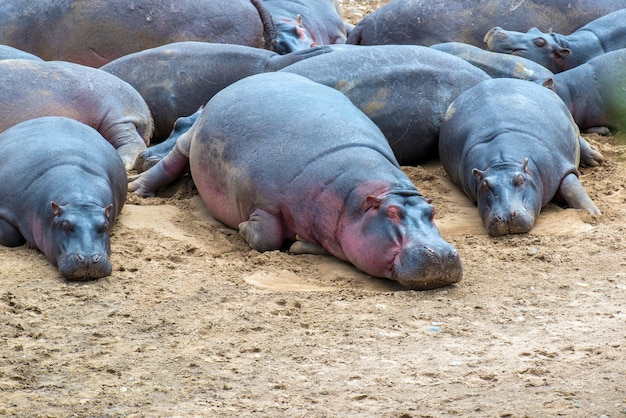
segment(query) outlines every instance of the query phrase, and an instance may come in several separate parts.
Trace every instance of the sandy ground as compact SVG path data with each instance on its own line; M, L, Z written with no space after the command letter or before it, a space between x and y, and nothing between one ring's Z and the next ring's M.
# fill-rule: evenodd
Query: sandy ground
M159 197L147 200L130 195L112 234L113 276L85 283L65 282L39 251L25 247L0 249L0 416L178 416L232 416L521 417L525 416L622 417L626 416L626 251L623 238L626 225L626 145L615 137L593 136L587 137L608 159L602 167L582 170L582 183L604 215L596 220L579 211L549 204L530 234L493 238L487 236L474 206L452 185L437 162L404 170L437 208L436 222L443 236L458 248L464 267L464 279L457 285L433 291L405 291L390 281L370 277L330 256L294 255L277 251L262 254L249 249L237 233L212 219L186 178ZM378 4L345 1L344 12L358 17Z

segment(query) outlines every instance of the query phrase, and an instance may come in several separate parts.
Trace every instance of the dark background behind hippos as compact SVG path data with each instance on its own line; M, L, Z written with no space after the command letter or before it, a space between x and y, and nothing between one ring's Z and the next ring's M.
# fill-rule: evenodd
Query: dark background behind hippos
M626 210L626 146L618 137L586 136L605 155L606 163L599 168L582 170L582 183L603 214L597 221L581 212L549 204L529 235L488 238L475 208L448 180L438 163L404 169L422 193L434 199L436 222L445 238L458 247L465 270L464 280L455 286L427 292L401 291L393 282L371 278L332 257L294 256L282 252L259 253L249 249L236 232L211 220L186 180L182 180L160 197L146 200L130 195L112 235L113 276L84 284L66 283L40 252L25 247L0 249L0 416L35 416L357 416L619 416L626 409L625 352L626 249L624 245ZM385 2L345 1L341 2L346 19L353 22Z

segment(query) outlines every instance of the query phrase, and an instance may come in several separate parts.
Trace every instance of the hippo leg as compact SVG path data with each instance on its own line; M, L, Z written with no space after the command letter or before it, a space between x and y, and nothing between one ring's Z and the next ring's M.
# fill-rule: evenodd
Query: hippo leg
M296 236L296 241L290 247L289 252L295 254L303 254L326 255L330 253L320 245L308 242L301 239L300 237Z
M126 170L133 169L138 155L147 149L146 141L139 135L134 124L129 122L116 125L107 132L103 133L103 135L116 149L121 158L124 163Z
M238 227L240 233L251 248L261 252L280 249L284 240L283 231L280 220L275 216L261 209L255 209L250 216L249 220L240 223Z
M591 146L586 140L579 136L580 152L581 152L580 165L584 166L593 167L598 166L604 162L604 158L601 153Z
M607 136L611 135L611 132L608 127L604 126L599 126L597 127L592 127L582 130L583 133L592 134L590 133L595 133L602 136Z
M0 244L4 246L11 247L16 247L24 244L25 240L20 231L11 224L4 219L0 218Z
M599 210L594 204L583 187L578 177L574 173L570 173L566 177L562 179L558 192L561 197L565 200L570 207L577 209L584 209L593 215L598 216L602 213Z

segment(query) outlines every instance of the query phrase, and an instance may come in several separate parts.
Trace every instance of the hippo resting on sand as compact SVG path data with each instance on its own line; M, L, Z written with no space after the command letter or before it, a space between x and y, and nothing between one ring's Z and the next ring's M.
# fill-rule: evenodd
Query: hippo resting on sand
M271 16L276 28L277 33L276 52L283 54L305 49L318 45L341 44L346 42L348 25L342 21L339 2L335 0L264 0L265 7Z
M0 43L12 46L34 54L46 60L64 60L94 67L99 67L120 56L161 45L181 41L197 41L238 44L261 48L276 42L273 24L261 0L198 0L190 1L168 0L91 0L87 1L69 0L8 0L0 2Z
M297 75L285 73L265 73L246 78L227 87L212 98L190 130L181 136L172 151L156 165L129 184L129 190L143 196L153 195L158 188L168 184L188 168L206 206L214 217L232 228L237 228L250 246L259 251L279 250L285 241L299 240L291 247L294 252L309 252L322 248L340 259L348 261L368 274L397 281L407 288L430 289L458 282L462 277L461 261L454 247L442 239L433 221L433 208L401 170L386 140L378 128L341 93Z
M585 210L594 215L600 214L579 181L577 170L581 156L587 165L597 165L603 161L602 156L580 137L578 129L565 105L553 92L538 84L523 80L500 78L485 81L461 94L450 106L441 129L439 145L441 162L450 177L477 206L489 234L493 236L529 232L542 208L556 196L565 200L571 207Z
M536 62L518 56L489 51L472 45L458 42L449 42L432 45L431 48L454 55L464 60L486 72L490 76L494 78L516 78L531 81L542 82L553 75L551 71Z
M304 76L318 83L337 89L345 95L379 127L389 142L396 158L401 165L411 165L437 156L437 143L440 126L448 105L462 92L489 77L486 73L460 58L426 47L414 45L391 45L369 46L340 45L331 47L336 51L300 61L279 71L289 72Z
M532 60L544 66L555 73L573 68L607 52L626 48L626 8L614 12L590 22L569 35L564 35L554 32L545 33L536 28L531 28L525 33L505 30L500 27L493 27L485 36L484 41L487 47L492 51L512 54Z
M155 125L151 143L161 142L169 135L177 118L190 115L207 102L212 96L225 87L247 76L263 72L274 71L306 58L332 51L326 47L319 47L284 55L267 50L240 45L198 42L178 42L141 51L121 57L100 68L131 84L146 101L150 109Z
M593 20L609 13L626 7L626 0L439 0L392 0L362 19L350 32L347 43L365 45L388 44L415 44L429 46L437 43L450 42L463 42L482 48L484 35L492 28L499 25L517 31L525 31L534 26L546 31L553 30L562 33L569 33Z
M570 110L577 125L584 130L595 130L602 127L608 127L614 130L626 132L626 49L619 49L596 57L581 65L554 75L542 83L558 94Z
M121 160L111 145L95 130L73 119L58 117L43 117L29 120L16 125L0 134L0 155L4 156L0 167L0 244L12 247L26 243L42 251L51 263L58 267L62 275L68 279L100 278L111 274L109 231L125 202L127 186L126 172Z
M72 118L84 123L99 131L118 151L127 169L133 168L138 153L145 150L153 129L152 119L147 105L138 92L127 83L110 74L100 70L67 62L41 62L30 60L16 59L12 60L0 60L0 133L23 120L46 116L62 116Z

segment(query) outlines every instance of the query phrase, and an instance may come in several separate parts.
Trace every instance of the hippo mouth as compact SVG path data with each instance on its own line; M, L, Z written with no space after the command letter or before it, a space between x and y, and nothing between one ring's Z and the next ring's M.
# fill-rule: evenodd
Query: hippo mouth
M112 266L107 255L99 254L95 254L90 256L86 256L82 254L66 254L65 256L61 256L58 261L59 270L65 279L72 280L87 280L96 279L108 276L112 273Z
M497 215L485 220L488 234L493 237L514 234L526 233L531 230L534 224L534 218L528 212L524 211L525 212L514 212L508 216Z
M457 250L451 246L444 251L436 251L427 246L422 246L409 251L403 250L396 258L393 264L391 273L392 279L398 282L405 288L415 290L427 290L434 289L451 285L460 281L463 275L461 262Z

